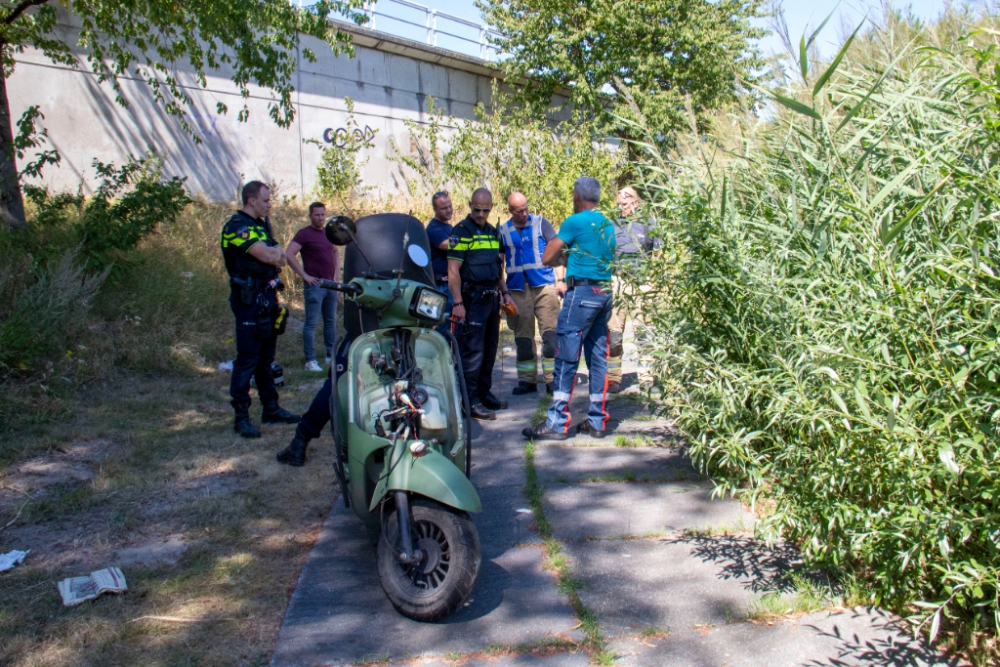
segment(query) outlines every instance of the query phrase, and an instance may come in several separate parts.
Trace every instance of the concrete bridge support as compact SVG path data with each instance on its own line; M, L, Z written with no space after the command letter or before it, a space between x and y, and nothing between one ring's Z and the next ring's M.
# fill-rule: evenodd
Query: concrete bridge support
M254 177L275 184L279 196L311 197L322 150L309 139L327 146L338 142L338 130L346 125L345 97L355 102L355 118L363 133L374 137L374 148L364 152L369 160L363 171L364 182L385 196L405 193L404 176L399 165L389 160L393 139L401 151L414 152L404 119L425 123L427 98L433 96L446 113L458 119L473 119L476 105L483 102L489 109L492 81L501 75L490 63L446 50L350 25L346 27L352 35L356 57L333 56L325 44L309 36L302 41L319 56L314 64L300 57L295 79L295 120L288 129L279 128L266 113L271 94L266 89L251 89L249 122L239 123L236 117L244 102L224 71L209 75L205 89L197 84L191 71L176 72L193 101L190 120L202 142L197 144L154 100L146 82L131 77L120 80L130 107L119 107L109 84L99 84L81 56L79 70L56 65L37 52L20 54L8 87L15 119L30 105L40 105L52 144L62 153L62 166L46 170L44 181L53 190L92 190L95 180L92 159L121 164L129 153L141 153L152 146L164 157L166 174L187 176L190 191L217 201L234 201L241 183ZM59 29L68 37L76 32L67 13ZM220 101L228 106L228 114L219 114L215 108Z

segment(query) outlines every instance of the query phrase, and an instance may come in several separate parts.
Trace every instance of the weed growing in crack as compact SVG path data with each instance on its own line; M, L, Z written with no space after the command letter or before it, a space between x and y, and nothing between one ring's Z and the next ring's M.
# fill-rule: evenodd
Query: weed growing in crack
M529 441L525 449L526 482L524 492L534 516L537 529L543 541L544 566L557 574L557 590L566 595L586 637L585 645L595 663L601 665L613 665L616 658L615 654L607 648L605 639L602 634L596 613L584 604L578 595L583 586L583 581L572 577L571 569L567 558L561 551L561 544L552 536L552 527L545 515L542 502L543 490L539 483L534 461L536 446L535 441Z

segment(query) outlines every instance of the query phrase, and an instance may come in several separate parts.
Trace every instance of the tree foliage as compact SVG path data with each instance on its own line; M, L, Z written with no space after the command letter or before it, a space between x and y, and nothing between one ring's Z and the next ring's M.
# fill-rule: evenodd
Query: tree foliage
M156 101L189 132L194 132L186 114L191 102L177 69L190 68L198 85L206 87L208 72L226 71L244 101L249 98L251 84L273 91L267 114L280 126L287 127L295 117L292 96L297 57L314 62L317 54L301 44L301 34L312 35L326 42L335 53L350 48L349 38L326 19L333 11L362 22L364 16L355 12L362 0L322 0L304 9L286 0L257 0L251 4L219 0L184 2L163 0L0 0L0 54L4 77L0 107L0 203L9 222L23 223L23 207L13 158L15 149L9 105L6 93L6 79L14 71L16 55L35 48L55 63L77 68L80 50L99 81L113 86L118 103L127 108L128 101L118 79L125 76L136 77L147 83ZM59 26L59 12L69 12L69 24L80 27L68 31ZM244 122L251 113L245 101L237 115ZM218 113L227 113L227 106L221 101L216 104Z
M622 136L628 136L628 124L616 120L616 116L629 115L626 93L632 96L651 127L655 127L662 138L669 138L676 127L687 127L690 112L697 117L736 99L746 81L753 81L763 64L753 41L764 33L750 25L750 18L759 15L761 0L595 0L583 3L572 0L481 0L477 2L490 24L503 35L495 43L509 57L502 62L510 78L527 81L517 99L542 112L561 88L570 91L570 104Z

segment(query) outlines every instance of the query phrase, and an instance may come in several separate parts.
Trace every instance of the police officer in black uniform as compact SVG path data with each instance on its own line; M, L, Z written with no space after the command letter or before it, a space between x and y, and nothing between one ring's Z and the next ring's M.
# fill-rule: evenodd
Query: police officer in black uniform
M285 253L274 238L267 215L271 207L269 187L258 181L251 181L244 186L241 194L243 208L235 213L223 227L220 242L231 286L230 304L235 316L237 356L233 364L230 392L235 413L234 431L244 438L260 438L262 433L250 421L249 410L251 403L249 392L251 376L255 379L260 399L263 405L262 423L297 423L301 417L280 408L272 374L277 336L282 330L288 312L279 307L277 292L282 286L278 276L286 261Z
M499 339L500 303L513 304L503 280L503 258L498 230L486 221L493 205L490 190L481 187L473 193L470 203L471 212L463 221L454 227L448 254L448 283L454 302L451 316L460 323L456 331L471 408L471 416L478 420L496 420L495 410L506 408L508 404L491 394L492 376Z

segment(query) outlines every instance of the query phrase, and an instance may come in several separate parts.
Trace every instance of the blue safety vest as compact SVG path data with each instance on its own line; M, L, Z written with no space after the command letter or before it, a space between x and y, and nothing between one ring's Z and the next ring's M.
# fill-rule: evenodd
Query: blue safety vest
M541 261L547 244L542 234L541 216L530 214L524 228L519 232L511 220L501 225L499 230L503 239L506 262L506 283L509 290L525 290L525 280L529 286L535 287L555 283L555 276L553 268L544 266Z

